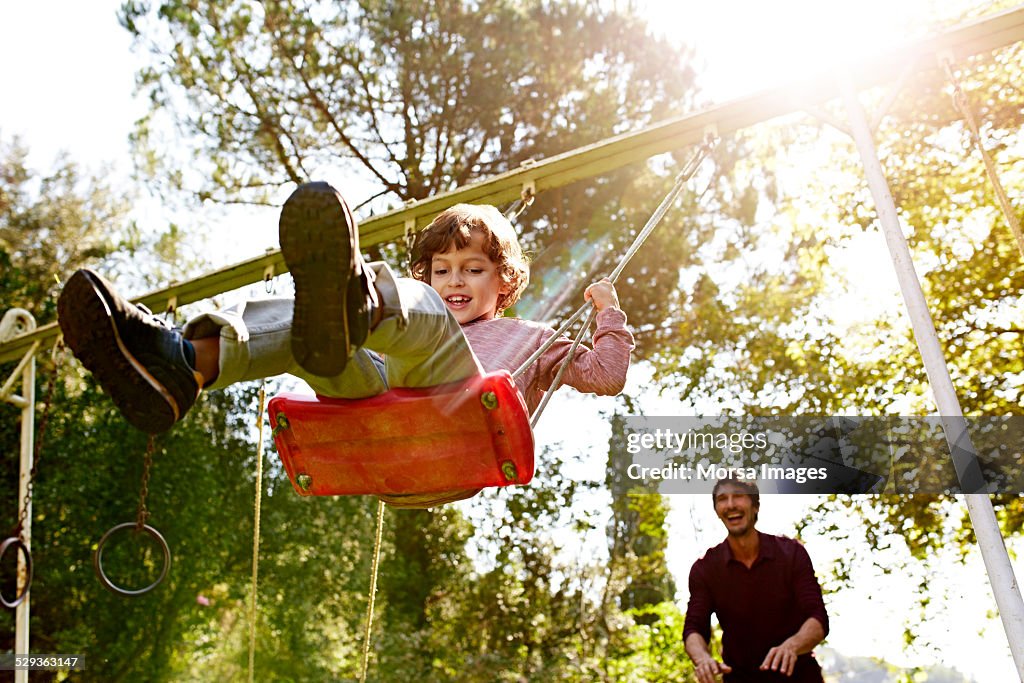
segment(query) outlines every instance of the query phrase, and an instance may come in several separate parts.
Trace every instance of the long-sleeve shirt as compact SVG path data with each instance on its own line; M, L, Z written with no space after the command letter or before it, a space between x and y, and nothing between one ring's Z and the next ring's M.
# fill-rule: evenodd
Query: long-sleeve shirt
M811 653L799 656L792 677L786 677L777 672L758 670L769 650L796 633L807 619L812 617L820 622L825 633L829 630L828 616L810 558L802 544L793 539L758 532L760 554L749 569L734 557L727 540L709 549L705 555L694 563L689 576L690 596L684 624L684 640L690 633L698 633L709 643L711 639L710 615L716 613L722 628L723 662L733 668L733 673L724 676L724 682L783 681L790 683L820 683L822 678L819 666Z
M626 316L620 309L608 308L598 312L592 350L580 344L562 381L582 392L604 395L618 395L624 385L634 343L633 336L625 326ZM513 372L556 331L547 325L515 318L496 318L490 320L471 322L461 328L485 371L504 369ZM538 406L571 348L572 340L563 335L515 382L531 412Z

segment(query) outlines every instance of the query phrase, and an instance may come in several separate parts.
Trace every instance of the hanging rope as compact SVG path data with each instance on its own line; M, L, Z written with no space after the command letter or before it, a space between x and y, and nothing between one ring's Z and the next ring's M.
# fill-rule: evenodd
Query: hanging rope
M378 500L375 540L372 561L368 604L361 666L360 683L365 683L368 669L371 632L375 600L376 586L378 573L385 504L382 500Z
M677 177L673 186L640 232L607 279L614 284L633 257L663 218L678 196L686 182L691 178L718 141L710 136L699 148ZM571 362L586 331L590 326L597 313L597 309L589 301L582 306L539 348L513 373L513 379L518 378L558 340L565 331L585 313L589 311L589 315L577 335L551 386L531 418L531 426L535 426L553 394L561 384L562 376Z
M955 106L961 113L971 132L971 140L981 154L988 178L992 184L1003 214L1015 238L1021 257L1024 258L1024 234L1019 221L1011 205L998 175L994 162L982 143L980 129L975 117L968 98L953 70L952 60L948 57L942 60L943 66L954 88L953 98Z
M256 628L257 623L257 598L259 554L261 519L262 478L263 474L264 440L264 416L266 400L266 384L264 380L260 385L258 412L258 433L254 504L254 521L250 611L249 620L250 624L249 641L248 676L250 683L254 680Z

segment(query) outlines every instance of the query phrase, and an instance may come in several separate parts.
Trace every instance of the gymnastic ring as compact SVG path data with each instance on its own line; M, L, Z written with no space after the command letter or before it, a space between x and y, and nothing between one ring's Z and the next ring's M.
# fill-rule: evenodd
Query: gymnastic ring
M25 600L32 582L33 575L32 560L31 553L28 547L20 537L9 537L0 544L0 560L7 551L9 547L13 545L16 549L20 549L24 556L26 569L27 577L23 590L13 600L9 601L0 593L0 601L6 607L13 610Z
M105 544L113 534L123 529L137 527L137 522L127 522L116 525L106 532L100 540L93 557L93 564L95 573L105 588L119 595L131 597L140 596L147 593L160 584L167 575L171 562L171 555L169 547L163 536L154 528L148 525L143 525L142 530L155 539L162 549L164 556L163 568L158 578L148 586L137 590L130 590L117 586L107 577L103 568L102 557Z

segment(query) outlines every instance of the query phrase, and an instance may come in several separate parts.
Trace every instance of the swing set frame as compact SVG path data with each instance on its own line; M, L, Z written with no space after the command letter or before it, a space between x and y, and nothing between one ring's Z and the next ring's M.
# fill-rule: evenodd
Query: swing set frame
M362 248L407 237L425 226L440 211L460 201L500 204L604 173L664 153L696 145L711 135L722 136L793 112L806 111L854 137L887 242L924 364L939 410L966 501L1019 677L1024 681L1024 605L989 497L985 492L961 410L882 167L872 135L904 79L898 79L881 109L869 118L860 105L858 90L894 80L894 64L904 65L904 75L931 60L932 67L952 73L952 64L971 56L992 51L1024 40L1024 4L858 62L839 76L829 72L730 101L539 161L528 162L509 172L407 205L363 222L360 227ZM30 549L31 517L29 489L35 427L35 357L39 350L57 339L57 323L38 327L28 312L12 308L0 326L0 363L18 361L18 366L0 390L0 399L21 408L21 475L19 481L19 500L26 500L26 522L19 538ZM144 295L135 300L154 310L174 311L177 307L272 278L288 271L279 249L266 254ZM29 652L29 595L16 608L15 652ZM841 97L847 113L848 126L837 125L818 109L819 103ZM27 551L19 560L19 578L27 583ZM27 671L17 671L15 681L27 681ZM13 393L20 378L21 396Z

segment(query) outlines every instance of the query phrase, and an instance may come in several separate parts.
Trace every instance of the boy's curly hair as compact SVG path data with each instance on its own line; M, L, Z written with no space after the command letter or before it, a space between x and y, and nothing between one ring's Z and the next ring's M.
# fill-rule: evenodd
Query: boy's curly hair
M442 212L419 234L413 247L410 268L412 277L429 284L431 273L431 263L434 255L446 252L453 248L462 249L469 245L473 232L477 232L484 236L483 250L496 266L502 282L508 286L508 292L499 297L497 311L498 315L518 301L529 280L529 263L520 246L514 228L507 218L493 206L485 205L457 204Z

